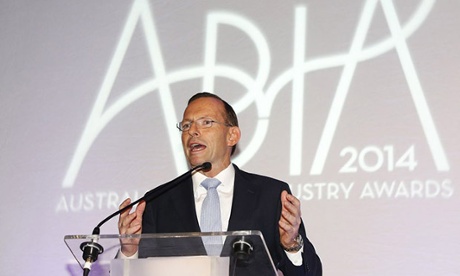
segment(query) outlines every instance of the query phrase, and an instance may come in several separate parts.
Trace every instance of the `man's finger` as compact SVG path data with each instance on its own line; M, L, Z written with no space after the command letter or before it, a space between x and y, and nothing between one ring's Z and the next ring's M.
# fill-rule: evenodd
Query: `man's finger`
M136 211L136 213L142 217L144 211L146 206L146 202L142 200L138 205Z

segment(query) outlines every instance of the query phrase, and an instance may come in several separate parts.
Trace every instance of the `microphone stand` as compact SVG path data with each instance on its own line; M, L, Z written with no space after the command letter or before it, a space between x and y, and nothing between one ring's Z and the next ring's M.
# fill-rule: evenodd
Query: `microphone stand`
M88 276L90 272L92 263L94 263L97 259L99 254L102 254L104 250L102 246L97 242L99 238L100 232L100 227L115 216L116 216L132 207L136 204L143 200L148 202L156 198L170 190L176 187L180 182L179 180L183 179L193 172L195 171L202 170L207 171L211 169L212 165L209 161L195 167L183 174L172 180L145 193L144 196L133 202L123 208L118 210L107 217L98 224L93 230L92 235L97 237L92 238L90 242L84 242L80 245L80 249L84 252L82 256L85 262L83 270L83 276Z

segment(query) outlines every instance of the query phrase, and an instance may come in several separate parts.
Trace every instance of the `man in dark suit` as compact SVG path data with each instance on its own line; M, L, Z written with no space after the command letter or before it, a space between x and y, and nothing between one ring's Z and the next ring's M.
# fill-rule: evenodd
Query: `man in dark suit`
M189 101L182 120L177 126L182 133L182 142L185 155L190 165L194 167L209 161L212 165L211 170L194 173L191 178L185 180L175 188L148 203L142 202L134 212L124 211L120 216L118 225L120 234L199 232L203 227L199 221L201 211L207 192L200 184L207 178L218 179L220 184L217 188L220 205L219 231L250 230L258 230L262 233L275 265L285 276L302 275L322 275L321 262L308 238L301 218L300 201L292 195L286 183L264 176L247 173L231 163L231 157L241 136L236 114L231 106L219 97L213 94L203 92L193 96ZM122 243L121 255L128 257L138 254L139 246ZM123 208L131 202L128 198L119 207Z

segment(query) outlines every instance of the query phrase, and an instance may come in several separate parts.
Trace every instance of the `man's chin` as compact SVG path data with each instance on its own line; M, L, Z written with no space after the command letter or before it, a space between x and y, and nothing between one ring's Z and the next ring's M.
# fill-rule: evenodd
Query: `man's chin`
M190 158L189 163L191 167L195 167L201 165L206 162L204 159L200 158L194 158L192 159L191 160Z

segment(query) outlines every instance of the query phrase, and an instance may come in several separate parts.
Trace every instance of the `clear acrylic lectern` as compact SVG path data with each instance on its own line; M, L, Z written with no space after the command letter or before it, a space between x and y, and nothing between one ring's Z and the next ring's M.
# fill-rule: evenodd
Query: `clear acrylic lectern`
M79 264L83 269L83 262L81 245L94 242L103 247L103 251L93 265L91 275L103 276L107 275L116 276L128 276L161 275L174 276L179 275L198 276L222 276L226 275L237 276L262 275L267 276L277 276L276 270L261 232L257 231L233 231L235 232L191 233L151 234L133 235L68 235L64 237L64 241ZM117 257L120 247L121 240L126 243L140 241L137 259L125 259ZM202 240L210 236L219 236L223 243L211 245L205 248Z

